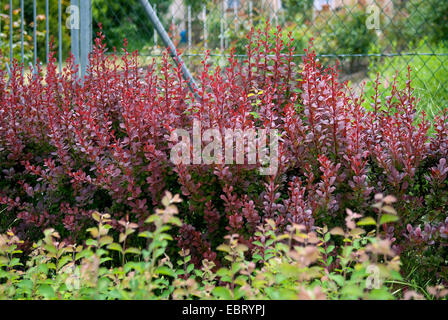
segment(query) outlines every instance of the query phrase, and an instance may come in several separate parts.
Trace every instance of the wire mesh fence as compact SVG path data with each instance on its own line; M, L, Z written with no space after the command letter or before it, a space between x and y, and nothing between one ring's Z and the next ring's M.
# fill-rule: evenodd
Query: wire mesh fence
M431 105L425 109L433 115L448 104L448 50L445 45L448 38L448 0L258 0L209 0L205 1L187 0L158 1L150 2L193 73L200 64L205 49L211 50L210 60L221 67L225 65L231 48L235 48L237 56L244 58L246 36L252 27L262 27L268 18L273 26L280 25L286 33L291 32L295 40L296 57L299 62L312 37L313 46L323 64L333 64L339 60L342 80L349 80L356 87L380 74L380 79L388 92L397 70L400 78L406 78L408 64L414 69L412 75L417 94L425 103ZM119 1L93 0L93 27L100 21L111 46L119 46L123 37L127 37L131 50L137 49L142 57L158 57L163 49L162 43L140 8L138 1Z
M224 67L231 48L235 48L238 57L243 58L250 28L263 27L265 20L270 20L273 26L280 25L286 33L291 31L296 49L296 58L299 62L304 51L313 37L313 46L323 64L333 64L339 60L342 80L350 80L356 87L380 73L380 78L387 90L397 70L402 78L406 78L408 64L414 69L413 78L417 93L430 106L429 111L433 113L448 105L448 49L446 45L448 38L448 0L235 0L151 0L151 5L193 74L198 67L206 49L210 51L211 62ZM0 45L2 52L2 68L15 57L19 62L35 64L38 60L45 63L52 37L60 66L71 52L84 61L88 52L82 49L81 38L89 38L91 47L91 35L95 35L101 22L109 48L122 46L123 40L127 38L129 51L138 50L143 64L150 59L159 57L164 49L163 43L145 13L139 0L0 0ZM76 27L76 18L84 23ZM87 6L89 11L82 11Z

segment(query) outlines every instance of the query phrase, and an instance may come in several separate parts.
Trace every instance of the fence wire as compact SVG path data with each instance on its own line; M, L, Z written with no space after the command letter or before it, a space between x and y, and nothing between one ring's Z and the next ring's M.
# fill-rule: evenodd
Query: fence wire
M446 46L448 39L448 0L258 0L200 0L152 0L151 4L190 68L194 74L198 67L206 49L210 50L210 61L221 66L225 66L231 47L236 49L237 57L244 58L246 36L252 26L259 27L269 18L273 26L280 25L285 32L292 32L296 49L296 58L299 62L311 38L318 56L324 64L335 64L337 59L340 63L342 80L349 80L358 90L362 83L375 78L378 72L385 88L383 93L387 93L397 70L402 81L406 78L408 64L414 69L412 75L417 94L429 106L424 109L433 115L438 113L440 108L448 106L448 50ZM163 49L161 42L139 5L138 0L130 1L93 0L94 29L97 23L101 21L110 45L120 47L123 36L127 38L131 50L138 49L141 57L159 57ZM365 90L373 90L368 85Z

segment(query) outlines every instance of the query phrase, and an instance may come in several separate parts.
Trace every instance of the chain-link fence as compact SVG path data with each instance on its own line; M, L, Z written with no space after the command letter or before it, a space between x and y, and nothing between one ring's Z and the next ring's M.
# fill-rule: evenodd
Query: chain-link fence
M173 41L182 53L183 58L194 72L203 56L204 50L210 49L212 61L223 66L231 48L236 48L236 53L244 57L247 34L252 26L261 27L268 18L273 26L280 25L285 32L292 32L297 59L300 59L311 38L315 39L313 45L324 64L333 64L339 60L342 80L349 80L356 87L380 74L380 79L387 93L397 70L401 79L406 79L408 64L413 70L413 78L417 96L423 100L422 104L429 113L434 114L442 107L448 106L448 49L446 45L448 38L448 0L258 0L210 0L204 1L188 0L150 1ZM162 42L145 15L138 1L121 1L93 0L93 26L101 21L110 46L120 46L123 37L127 37L131 50L137 49L142 57L157 57L163 49ZM372 90L367 84L365 90Z
M296 58L300 60L304 50L313 37L313 46L323 64L333 64L339 60L342 80L350 80L356 87L380 73L380 79L387 90L398 70L400 78L406 78L408 64L413 68L414 85L418 96L431 106L425 109L432 113L448 105L448 11L448 0L242 0L151 0L151 5L193 74L198 67L206 49L210 50L210 62L225 66L231 47L235 48L237 56L244 58L246 36L252 27L261 27L268 18L273 26L280 25L286 33L291 32L295 40ZM86 53L77 48L78 40L73 37L90 38L90 33L83 30L77 33L68 25L76 12L69 5L91 5L91 19L78 11L79 19L91 22L94 36L101 22L109 48L121 47L125 37L128 41L128 50L138 50L143 64L149 59L160 57L164 47L159 35L155 31L139 0L0 0L0 41L5 63L11 56L25 62L45 61L51 36L55 38L54 48L59 54L60 64L68 56L70 49L85 59Z

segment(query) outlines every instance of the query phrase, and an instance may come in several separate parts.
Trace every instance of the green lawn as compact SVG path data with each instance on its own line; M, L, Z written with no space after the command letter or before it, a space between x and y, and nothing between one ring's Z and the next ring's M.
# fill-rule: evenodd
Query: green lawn
M408 76L407 68L410 64L412 72L411 74L412 86L415 90L415 96L421 100L418 106L419 111L424 110L431 119L443 109L448 107L448 48L440 45L435 51L436 53L447 54L443 56L428 55L424 56L419 55L409 56L386 57L380 61L372 63L370 67L369 78L375 80L378 71L380 75L380 80L385 89L383 92L383 99L390 91L391 87L396 71L398 71L398 81L401 85L405 84ZM428 46L421 46L414 52L422 52L431 53L432 51ZM372 83L367 85L366 91L369 98L373 93L373 88Z

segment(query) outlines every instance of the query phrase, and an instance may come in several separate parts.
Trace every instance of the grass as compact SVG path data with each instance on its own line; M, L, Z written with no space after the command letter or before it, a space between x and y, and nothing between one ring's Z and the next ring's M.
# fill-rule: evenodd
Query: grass
M425 45L421 45L414 52L420 52L446 54L445 56L441 55L423 56L419 55L411 56L386 57L380 61L376 61L370 64L369 79L375 80L378 72L380 76L380 80L384 89L382 97L383 99L390 93L391 85L398 70L397 83L405 84L408 76L407 67L411 66L411 74L412 86L415 90L415 95L420 101L418 111L425 111L429 119L433 119L435 115L439 114L441 110L448 107L448 47L440 45L434 50ZM369 99L373 94L373 83L366 85L366 92Z

